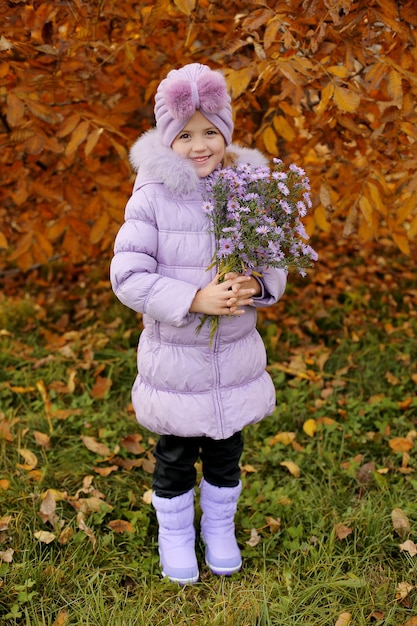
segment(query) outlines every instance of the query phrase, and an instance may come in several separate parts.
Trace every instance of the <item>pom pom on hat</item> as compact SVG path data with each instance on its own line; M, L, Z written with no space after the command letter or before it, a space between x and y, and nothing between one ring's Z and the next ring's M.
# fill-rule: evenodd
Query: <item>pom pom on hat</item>
M187 65L180 69L171 71L158 87L155 99L155 115L157 128L163 144L170 147L175 138L195 112L198 109L223 135L227 145L231 143L233 128L232 110L225 80L222 74L212 70L207 66L195 63Z

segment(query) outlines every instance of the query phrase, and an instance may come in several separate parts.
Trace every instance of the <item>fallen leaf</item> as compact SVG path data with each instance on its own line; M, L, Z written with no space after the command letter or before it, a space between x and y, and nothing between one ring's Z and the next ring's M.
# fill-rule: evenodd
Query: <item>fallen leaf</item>
M2 439L6 441L7 442L11 442L15 439L14 438L12 434L11 435L10 424L4 419L0 421L0 439Z
M417 616L414 616L407 620L403 625L404 626L417 626Z
M271 533L274 534L278 532L281 528L281 519L279 518L276 519L270 516L266 516L266 521Z
M403 437L397 437L389 440L389 445L391 449L395 452L408 452L414 446L413 441L407 438Z
M70 526L66 526L61 532L58 539L58 543L61 545L65 545L70 541L74 534L73 530Z
M3 516L5 517L0 517L0 531L7 531L8 529L9 524L12 519L12 517L10 516Z
M252 528L251 530L251 534L250 539L246 542L249 546L253 547L257 546L261 539L261 538L256 529Z
M57 525L58 518L55 512L56 506L56 501L53 492L48 489L42 497L42 501L39 514L41 518L44 523L49 522L53 528Z
M403 543L399 544L400 550L401 551L405 551L409 553L412 557L416 555L417 553L417 548L416 544L412 541L408 540Z
M97 441L95 437L88 436L82 435L81 438L86 448L91 451L103 457L107 457L111 456L111 452L107 445L104 444Z
M0 561L7 563L11 563L13 560L14 549L9 548L8 549L4 551L0 551Z
M334 527L335 533L338 539L342 540L349 536L353 531L353 529L343 524L335 524Z
M399 508L394 508L392 511L391 516L394 529L400 537L410 532L410 523L408 518L406 514Z
M413 588L414 588L413 585L403 581L404 582L401 582L397 585L395 599L398 600L402 600L407 597Z
M150 474L152 474L154 472L155 464L155 460L153 459L143 459L141 466L144 471Z
M27 449L19 449L18 451L21 456L23 457L26 462L26 464L17 464L18 469L31 470L33 469L37 466L38 460L35 454L29 450Z
M146 504L151 504L152 502L152 496L153 490L151 489L147 489L142 496L142 501Z
M109 522L109 526L114 532L118 533L122 533L126 532L133 533L135 532L133 527L131 523L129 521L123 520L113 520Z
M301 471L298 465L292 461L284 461L280 463L281 466L286 467L291 474L295 477L298 478L300 475Z
M368 484L372 478L372 475L376 468L375 463L376 462L371 461L361 466L358 471L357 476L358 482L362 484Z
M95 399L104 399L106 396L112 385L112 380L101 376L98 376L91 390L91 396Z
M6 491L9 489L10 485L10 481L7 479L0 479L0 488L1 490Z
M66 626L68 623L69 618L68 614L65 610L61 610L58 615L56 619L52 624L52 626Z
M50 436L46 434L39 431L34 431L34 437L36 444L42 446L40 447L49 448L50 446Z
M306 420L303 425L303 429L306 434L311 437L315 435L317 428L317 424L316 420L311 418L311 419Z
M281 443L285 445L290 445L293 440L295 440L296 434L295 432L281 432L276 435L269 440L269 445L274 445L278 443Z
M251 464L246 464L240 467L243 472L250 473L256 473L257 471L256 467L255 469Z
M339 616L335 624L335 626L347 626L350 624L351 618L351 614L348 612L344 612L339 615Z
M77 513L77 520L80 530L84 531L86 535L90 540L93 546L94 548L95 546L97 541L93 531L92 530L92 529L85 524L84 517L82 512Z
M129 452L136 455L143 454L145 451L145 449L140 442L142 440L142 436L139 434L131 434L123 438L121 442L121 446Z
M39 541L43 543L48 544L55 540L57 536L53 533L46 531L39 531L34 533L35 538L39 540Z
M103 467L103 468L98 467L94 467L94 471L101 476L105 477L109 475L113 472L118 470L120 468L116 465L112 465L112 466Z

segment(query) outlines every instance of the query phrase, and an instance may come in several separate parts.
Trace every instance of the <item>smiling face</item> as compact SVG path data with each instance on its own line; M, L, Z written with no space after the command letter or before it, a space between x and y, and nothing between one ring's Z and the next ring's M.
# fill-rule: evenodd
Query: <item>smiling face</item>
M225 141L220 131L206 118L197 110L174 140L171 147L175 152L192 161L199 177L203 178L209 175L221 162L225 154Z

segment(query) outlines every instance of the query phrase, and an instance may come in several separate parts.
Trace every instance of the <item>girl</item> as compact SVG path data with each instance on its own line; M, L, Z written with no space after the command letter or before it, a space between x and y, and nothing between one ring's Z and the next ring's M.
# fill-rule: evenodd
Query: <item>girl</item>
M200 484L201 534L205 547L206 563L214 574L229 575L241 569L241 554L235 537L234 518L241 487L239 462L243 447L241 431L245 425L256 423L274 411L276 391L266 370L266 351L256 328L256 308L275 304L286 288L285 270L260 268L262 279L232 273L221 283L214 271L208 272L215 248L214 238L203 210L205 179L226 165L244 163L255 167L266 164L266 159L259 151L231 145L233 126L230 100L223 75L204 65L194 63L170 72L158 87L155 100L156 127L139 138L131 150L131 163L138 172L132 195L126 207L125 221L117 235L111 269L112 288L121 302L143 315L144 328L140 337L138 352L138 374L131 394L138 422L160 436L154 452L156 460L152 500L159 526L159 550L162 574L181 584L197 582L199 574L195 552L194 497L197 458L201 457L203 478ZM210 342L210 323L195 332L204 314L220 316L214 341Z

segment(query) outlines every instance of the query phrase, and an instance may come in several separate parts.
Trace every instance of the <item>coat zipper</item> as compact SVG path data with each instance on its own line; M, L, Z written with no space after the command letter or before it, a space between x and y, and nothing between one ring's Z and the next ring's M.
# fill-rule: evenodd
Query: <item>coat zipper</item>
M218 363L218 357L219 335L220 333L219 328L221 321L219 318L219 323L217 327L214 341L213 352L213 363L215 374L214 398L217 409L217 413L218 417L217 424L219 430L220 430L222 438L224 439L224 432L222 414L222 406L220 396L220 373Z

